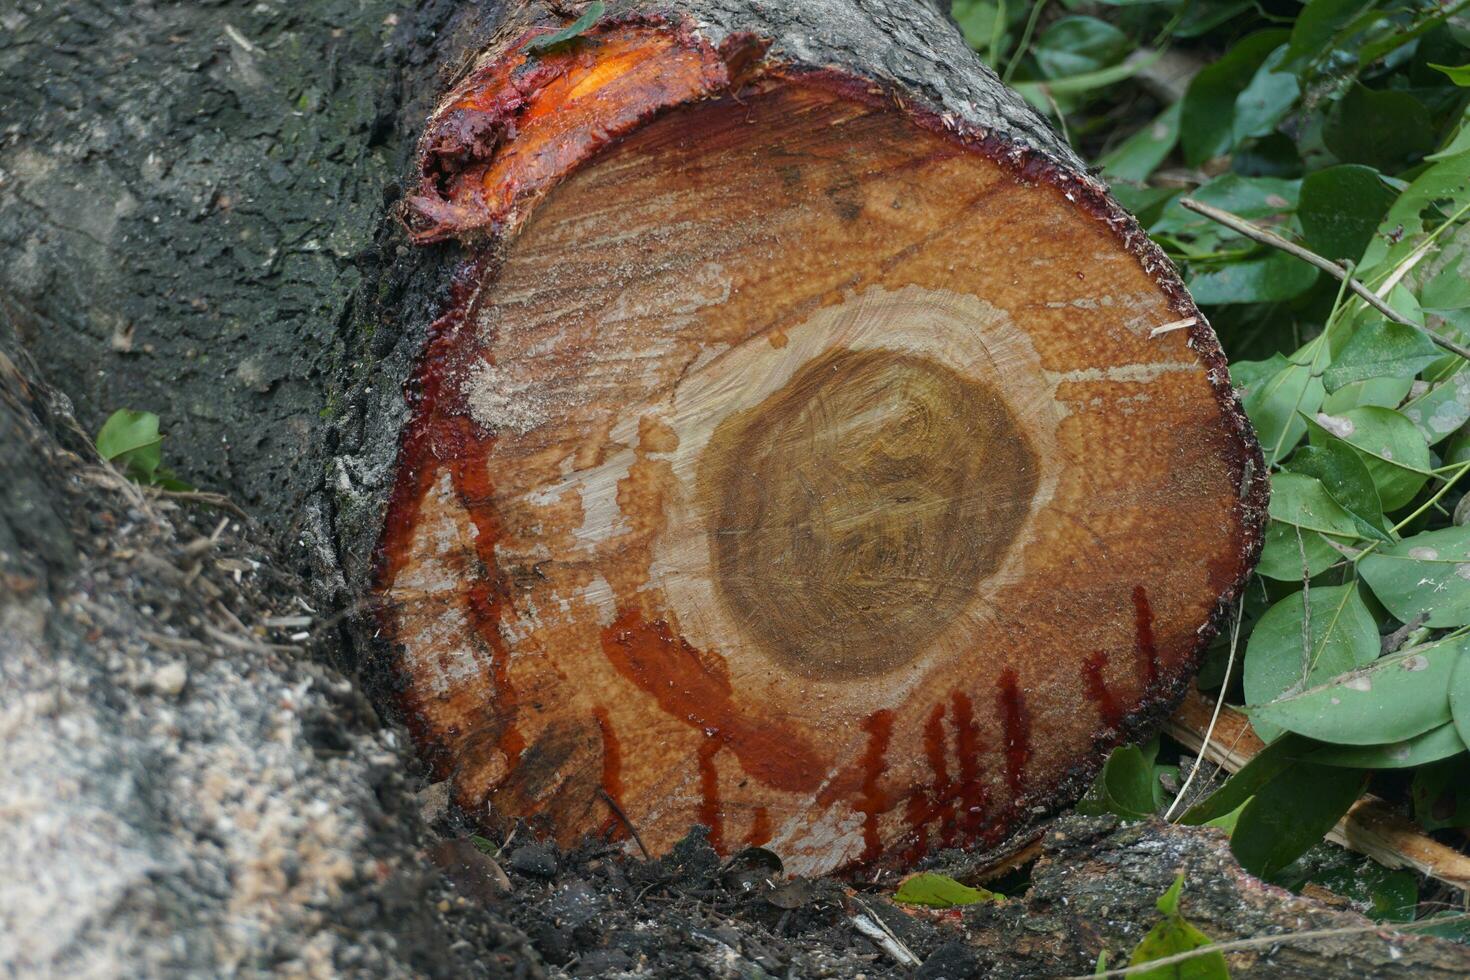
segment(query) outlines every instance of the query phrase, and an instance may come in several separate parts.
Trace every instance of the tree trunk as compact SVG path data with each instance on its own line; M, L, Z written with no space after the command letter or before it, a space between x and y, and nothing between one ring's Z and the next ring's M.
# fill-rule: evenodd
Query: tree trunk
M332 672L289 647L304 590L324 645L385 705L405 705L421 749L482 823L528 814L564 839L612 825L611 801L655 849L704 819L727 850L766 835L800 870L902 858L945 843L984 843L1078 789L1107 746L1150 725L1190 671L1213 609L1237 589L1253 555L1263 478L1204 321L1151 338L1151 329L1197 316L1167 265L1050 131L981 69L936 12L922 3L613 7L585 38L536 52L532 69L496 75L578 10L425 0L255 0L205 5L26 0L0 16L0 572L5 847L0 962L10 972L455 974L538 970L515 930L428 870L401 747ZM1152 922L1161 834L1153 829L1053 841L1033 891L1000 924L967 917L970 943L999 975L1025 975L1044 954L1083 969L1099 944L1121 950ZM96 465L85 435L123 405L161 414L171 466L257 515L288 562L233 525L215 536ZM1191 864L1185 911L1221 939L1327 914L1242 877L1208 831L1172 829L1170 850L1213 849ZM1457 967L1451 946L1366 935L1338 944L1387 976L1403 962ZM438 667L465 675L441 698L421 620L436 603L451 634ZM76 403L81 425L36 381L26 350ZM515 906L554 920L561 891ZM573 88L608 87L588 113Z
M418 853L428 837L410 790L408 753L395 733L381 729L351 684L286 640L300 627L302 585L232 519L194 524L177 504L149 497L99 460L65 400L39 383L6 324L0 321L0 774L0 973L8 977L419 976L527 976L538 971L523 936L482 907L449 908L456 894Z
M350 595L370 580L395 701L461 807L493 828L524 817L562 842L631 824L659 852L701 821L720 851L767 842L803 871L911 862L938 845L993 844L1080 792L1110 747L1150 729L1175 700L1258 549L1265 478L1215 340L1166 261L1048 127L974 59L951 26L924 4L895 2L619 6L571 39L519 8L429 118L404 216L416 242L458 242L463 259L431 270L449 289L410 387L412 414L403 432L379 429L347 472L385 477L342 493ZM384 435L402 446L391 469Z

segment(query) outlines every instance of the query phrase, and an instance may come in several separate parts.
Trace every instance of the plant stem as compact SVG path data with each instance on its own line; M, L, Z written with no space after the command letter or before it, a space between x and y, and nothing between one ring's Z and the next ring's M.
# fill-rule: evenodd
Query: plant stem
M1328 273L1347 285L1358 297L1393 322L1423 331L1431 340L1442 348L1470 361L1470 348L1425 329L1409 320L1355 278L1342 266L1265 229L1252 224L1228 212L1189 198L1181 198L1181 206L1225 226L1250 239L1288 253Z
M1453 486L1460 478L1470 471L1470 462L1459 464L1459 470L1446 479L1443 486L1430 498L1418 508L1399 522L1391 529L1391 533L1396 535L1405 527L1437 503ZM1375 540L1351 558L1351 562L1355 564L1373 551L1380 542Z
M1016 50L1006 67L1002 80L1008 85L1016 69L1019 65L1028 48L1040 15L1046 4L1046 0L1039 0L1033 7L1026 24Z

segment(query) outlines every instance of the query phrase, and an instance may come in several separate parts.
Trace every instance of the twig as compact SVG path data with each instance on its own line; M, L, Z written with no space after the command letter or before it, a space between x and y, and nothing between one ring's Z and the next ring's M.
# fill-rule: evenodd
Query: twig
M1240 627L1245 603L1242 597L1237 603L1237 615L1232 627L1230 644L1224 676L1212 715L1203 736L1202 749L1196 756L1188 776L1163 816L1164 821L1170 821L1176 809L1187 797L1188 792L1205 760L1206 753L1203 749L1209 746L1212 737L1224 704L1226 689L1229 683L1237 651Z
M871 939L901 967L919 967L923 961L865 904L855 897L851 900L863 912L850 920L857 930Z
M1252 224L1228 212L1189 198L1181 198L1181 206L1215 221L1252 240L1278 249L1306 262L1344 282L1358 297L1393 322L1421 330L1440 347L1470 361L1470 348L1425 329L1401 314L1356 278L1350 275L1348 269L1270 231Z
M206 491L177 491L154 487L148 487L147 492L151 497L186 502L197 503L227 511L242 519L248 519L248 514L224 494Z
M1410 933L1415 931L1470 920L1469 914L1410 923L1380 924L1301 931L1303 932L1275 934L1211 944L1128 967L1075 977L1068 977L1064 980L1091 980L1096 977L1124 977L1184 962L1204 956L1282 944L1373 933Z
M634 825L620 806L606 790L599 786L598 793L613 813L629 832L642 854L645 860L652 860L651 855Z

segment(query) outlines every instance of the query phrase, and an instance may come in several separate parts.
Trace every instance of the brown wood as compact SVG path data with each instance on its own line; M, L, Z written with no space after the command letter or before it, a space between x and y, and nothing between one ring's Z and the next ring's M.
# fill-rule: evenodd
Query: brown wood
M421 181L408 220L420 240L458 239L467 255L422 359L374 580L403 710L424 752L466 811L493 828L520 817L567 843L589 832L625 835L610 797L656 853L702 822L719 850L767 843L800 872L913 859L938 846L992 844L1082 789L1109 746L1148 727L1183 688L1220 605L1236 593L1258 550L1264 486L1259 456L1206 323L1153 336L1153 328L1198 315L1166 261L1055 139L972 58L943 68L994 104L915 93L881 67L803 61L788 35L698 27L688 20L619 15L562 48L533 54L525 43L551 26L511 32L444 101L424 136ZM892 2L917 29L948 31L924 5Z

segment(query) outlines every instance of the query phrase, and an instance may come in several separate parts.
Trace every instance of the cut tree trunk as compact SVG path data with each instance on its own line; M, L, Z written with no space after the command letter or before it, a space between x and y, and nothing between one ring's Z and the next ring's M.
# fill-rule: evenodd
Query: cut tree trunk
M461 303L447 302L455 271L488 262L461 287L460 301L496 282L487 275L502 250L509 268L563 195L608 184L607 164L679 140L669 123L707 112L716 124L732 101L717 84L700 100L627 123L630 147L578 144L573 126L562 163L529 180L519 219L501 216L502 227L449 232L449 241L411 248L406 230L386 210L403 195L390 175L403 172L437 95L474 69L474 52L504 52L524 30L558 28L577 11L457 0L223 0L207 4L125 4L122 0L18 0L0 16L0 974L536 975L536 955L499 914L548 926L535 946L548 957L642 939L710 964L709 973L749 971L712 937L734 926L759 950L779 944L788 963L881 974L881 965L845 941L776 936L758 916L734 922L711 910L704 881L673 911L662 890L628 889L649 872L637 861L564 862L560 876L537 885L511 864L518 892L496 910L472 887L457 895L431 869L424 826L413 813L410 762L393 730L377 730L339 676L285 647L302 625L368 685L392 674L373 637L404 605L344 621L369 593L413 381L435 319L432 350L472 357L449 343ZM854 685L892 692L894 728L858 809L843 796L828 811L834 840L861 854L870 824L886 837L915 799L931 844L983 838L963 823L959 792L1006 793L993 681L1001 657L1015 662L1034 739L1064 736L1070 710L1142 729L1192 655L1186 622L1209 612L1203 584L1188 579L1222 505L1208 480L1240 481L1246 504L1233 520L1248 551L1260 477L1226 472L1193 440L1220 447L1221 459L1238 439L1215 346L1204 327L1143 342L1142 327L1194 315L1159 256L1143 249L1131 224L1111 210L1106 222L1080 208L1106 205L1097 188L1029 112L1000 95L949 28L918 5L781 8L766 22L693 11L705 27L682 31L670 5L671 31L708 55L759 49L714 43L742 25L772 44L760 59L724 68L753 113L796 98L826 114L779 118L792 144L773 174L813 171L806 205L837 214L840 202L860 217L813 244L818 224L751 224L771 244L768 280L826 282L808 314L787 297L770 308L793 321L783 332L791 351L816 334L800 325L848 298L822 267L860 254L855 236L893 203L912 204L911 215L965 247L928 255L916 245L910 267L954 261L956 272L937 287L1003 308L1043 360L1049 385L1055 375L1061 440L1079 457L1057 486L1092 479L1099 500L1073 502L1073 512L1046 505L1028 517L1001 561L1053 572L977 644L969 691L973 729L946 690L934 745L941 779L903 703L926 653L899 669L848 662ZM1127 950L1157 920L1152 901L1179 869L1188 875L1184 911L1217 939L1347 923L1243 876L1211 829L1135 827L1104 836L1074 833L1045 841L1046 857L1026 898L966 913L966 933L997 977L1087 971L1099 948ZM730 799L742 791L741 761L721 730L705 770L692 724L671 717L642 689L624 682L600 645L558 649L589 713L566 715L564 785L598 831L608 824L596 805L605 772L625 776L618 798L632 808L632 788L664 762L660 738L691 775L668 799L686 821L719 816L726 849L750 835L728 803L703 809L706 786ZM195 522L162 501L142 507L138 491L98 464L84 444L119 406L156 411L163 417L166 463L209 490L225 491L290 549L283 556L263 545L264 529ZM609 259L595 277L629 292L622 317L600 316L608 337L650 325L632 322L635 287L688 234L711 241L697 208L710 199L668 190L671 209L688 213L667 224L640 267L607 230L601 211L627 208L629 232L651 236L650 205L633 183L583 208ZM1298 975L1406 975L1442 959L1441 976L1464 975L1462 947L1365 933L1285 947L1261 960L1263 971L1295 959ZM945 394L992 418L1030 387L966 380L963 343L934 353L905 350L887 375L916 406ZM729 667L733 705L760 706L761 689L785 676L812 701L835 682L795 675L753 626L744 651L710 646ZM1013 284L1003 273L1011 254L1094 230L1093 292L1037 265ZM1130 639L1139 621L1123 571L1170 560L1179 566L1157 593L1148 593L1159 682L1144 694L1148 658ZM852 705L800 724L804 739L825 760L858 743L861 771L870 738ZM673 343L696 338L720 266L679 283L690 308L660 323ZM624 931L603 935L565 922L587 878L606 879L598 917L621 912ZM505 620L507 680L532 680L536 661L549 661L523 634L530 616ZM1115 288L1097 286L1099 270L1139 277L1130 325L1108 327L1103 305ZM887 115L861 102L849 117L831 101L842 74L898 99ZM977 169L957 202L916 198L937 171ZM732 615L719 599L663 616L671 635ZM1138 382L1112 382L1128 336L1141 362L1209 365L1200 371L1139 369ZM852 293L925 287L902 258L877 282L870 269ZM798 723L771 716L789 697L746 715L732 730L781 736ZM492 145L413 194L432 205L447 198L450 176L490 162ZM518 686L517 729L544 737L537 692ZM499 560L479 568L473 532L462 550L464 585L496 580ZM876 138L814 149L818 118ZM1192 479L1198 507L1152 508L1150 495ZM528 611L536 566L510 580L522 591L476 592ZM1074 615L1099 621L1070 628L1098 638L1111 629L1119 644L1092 651L1062 634ZM1080 450L1107 405L1119 424L1139 426ZM906 158L893 133L949 148L931 158ZM35 365L76 405L81 430L36 380ZM1061 748L1033 749L1027 792L1046 789L1042 760ZM430 849L460 881L464 842ZM603 743L600 726L587 727L605 697L619 742ZM1171 419L1138 413L1184 384ZM914 185L884 201L862 189L877 178ZM1097 326L1089 365L1064 341ZM535 737L519 755L523 767L558 747ZM990 166L994 195L961 210ZM761 189L749 165L731 168L731 186ZM1079 545L1065 529L1105 508ZM1004 220L1002 248L971 227ZM1178 453L1177 474L1156 471L1163 445ZM639 813L640 830L655 848L660 819ZM1181 538L1174 522L1197 514L1198 538ZM1097 756L1077 748L1073 787ZM852 181L834 181L832 173L850 149ZM765 307L731 285L733 300L764 316ZM848 356L843 377L877 386ZM679 451L654 453L658 429L644 449L673 468ZM525 129L531 113L506 105L506 119ZM939 331L956 313L920 311ZM820 404L851 405L853 393L832 391ZM673 87L691 79L673 68L657 76ZM424 746L455 742L419 727ZM1107 542L1112 562L1083 566ZM309 561L313 575L302 583L289 566ZM869 249L905 225L870 232ZM777 366L793 379L811 360ZM454 773L453 756L439 754L439 774ZM467 427L465 446L493 435ZM758 276L729 259L740 283ZM413 222L419 236L446 216ZM416 690L379 691L383 704ZM1071 650L1084 650L1080 667L1064 663ZM823 65L817 76L781 66Z
M393 695L426 755L465 811L494 828L522 818L566 844L589 832L637 833L658 852L702 822L720 851L767 843L802 872L912 861L937 846L994 844L1080 792L1110 747L1153 726L1181 694L1221 608L1237 594L1258 552L1265 485L1259 452L1230 385L1219 345L1166 260L1049 128L972 56L950 23L916 0L811 0L790 4L619 4L577 36L551 43L561 21L518 8L429 120L404 218L417 242L458 242L437 321L416 369L387 505L373 513L381 533L369 572Z

